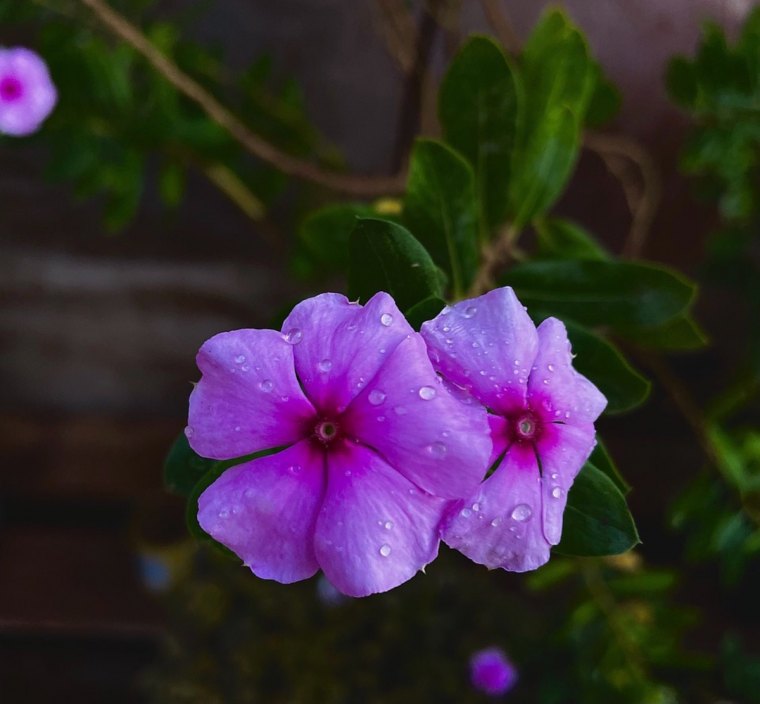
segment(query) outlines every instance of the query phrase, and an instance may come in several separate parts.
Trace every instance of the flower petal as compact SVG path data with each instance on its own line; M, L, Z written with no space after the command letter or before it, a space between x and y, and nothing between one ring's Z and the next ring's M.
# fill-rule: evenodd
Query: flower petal
M11 101L0 96L0 132L15 136L25 136L37 130L42 122L52 110L57 101L57 92L44 61L35 53L28 49L19 47L8 49L0 49L0 81L10 79L19 84L21 93Z
M528 384L528 393L533 407L543 408L549 418L572 424L581 425L594 422L604 409L607 403L606 399L596 387L586 378L573 369L571 347L564 324L557 319L549 317L538 326L539 347Z
M543 530L546 540L552 545L558 544L561 538L563 518L568 493L576 476L588 458L596 443L594 425L575 426L567 424L550 423L544 429L536 447L542 474L543 512Z
M390 465L428 493L446 498L459 498L473 491L486 473L492 446L485 409L472 398L469 404L454 397L443 384L430 363L424 342L419 335L414 334L398 345L388 356L386 363L351 404L344 417L348 434L376 450Z
M239 457L258 451L296 442L310 432L309 423L316 413L304 395L295 376L292 347L277 332L269 330L237 330L216 335L203 344L197 356L197 364L203 375L190 396L187 435L191 447L202 456L215 459L227 459Z
M528 375L536 354L537 338L535 327L510 287L503 287L474 299L462 301L442 312L433 320L423 324L421 332L429 348L430 357L436 369L452 382L469 389L481 402L498 413L507 413L524 405Z
M372 297L364 306L350 303L346 297L338 294L327 293L303 301L295 307L283 324L283 334L293 346L297 374L309 398L323 411L342 412L365 384L372 379L394 348L413 331L391 297L381 292Z
M510 571L521 572L535 569L548 561L550 547L542 532L542 489L537 462L532 446L514 443L510 448L500 466L467 501L452 502L443 529L442 538L449 546L460 551L472 560L491 569L500 567Z
M236 553L257 577L290 583L308 578L318 570L313 544L314 530L325 487L324 452L309 441L303 441L286 450L230 468L203 492L199 499L198 521L203 529L215 539Z
M386 463L374 452L360 445L346 442L330 448L328 456L328 487L316 525L315 548L318 561L328 580L342 592L351 596L363 596L388 590L405 582L437 556L439 542L438 528L446 503L421 491Z

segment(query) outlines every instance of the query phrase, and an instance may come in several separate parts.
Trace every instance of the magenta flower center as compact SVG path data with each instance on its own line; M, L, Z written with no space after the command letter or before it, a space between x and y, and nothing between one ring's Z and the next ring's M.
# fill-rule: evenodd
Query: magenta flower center
M339 426L334 420L324 419L317 423L314 429L314 435L319 441L325 445L328 445L339 436Z
M6 102L12 102L21 98L24 91L22 82L14 76L5 76L0 79L0 99Z

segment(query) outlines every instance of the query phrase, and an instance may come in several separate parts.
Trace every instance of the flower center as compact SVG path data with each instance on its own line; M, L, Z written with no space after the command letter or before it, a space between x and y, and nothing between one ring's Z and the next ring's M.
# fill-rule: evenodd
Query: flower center
M316 425L314 431L316 438L325 445L329 444L339 435L339 428L337 422L330 420L320 420Z
M13 76L7 76L0 78L0 99L7 102L11 102L17 100L22 97L24 91L22 82Z
M535 416L530 413L525 413L519 416L518 416L514 424L515 433L518 439L525 440L530 440L534 438L537 430L537 422Z

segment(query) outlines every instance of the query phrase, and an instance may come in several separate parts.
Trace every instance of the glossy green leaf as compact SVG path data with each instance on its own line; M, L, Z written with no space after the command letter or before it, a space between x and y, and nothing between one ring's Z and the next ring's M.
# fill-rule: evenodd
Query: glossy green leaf
M506 214L507 196L511 173L512 155L517 131L521 88L519 78L501 48L490 38L478 36L469 39L456 56L442 82L439 97L439 116L446 141L467 159L474 168L481 204L483 223L486 228L497 225L503 221Z
M705 347L709 342L707 335L689 314L682 314L658 327L637 330L630 338L640 346L673 351L699 349Z
M370 206L359 203L344 203L326 206L308 214L301 223L297 233L303 248L309 257L319 268L321 273L346 272L349 263L348 246L350 234L356 225L358 217L371 217L374 213Z
M467 161L454 151L442 143L431 140L421 139L416 143L411 156L407 189L404 207L404 221L430 254L434 261L448 273L454 297L461 297L472 282L479 260L478 237L478 214L473 170Z
M580 226L571 221L558 218L548 218L535 221L534 226L536 231L538 248L536 258L549 259L569 259L602 260L609 259L609 255L590 233Z
M546 211L560 196L571 174L580 150L582 126L597 79L597 71L589 55L585 39L560 9L551 9L545 13L528 40L523 52L521 66L525 89L524 108L513 158L513 174L510 183L508 212L512 222L521 227Z
M442 298L444 285L440 272L427 251L406 228L391 221L376 219L359 219L350 236L349 253L348 295L353 300L365 302L378 291L385 291L392 295L401 310L406 310L430 297Z
M595 76L594 85L585 116L585 124L590 127L600 127L612 120L619 111L622 100L621 95L614 83L607 79L598 63L594 62L592 69Z
M608 476L588 461L577 476L568 496L567 505L564 515L564 524L561 542L556 546L555 551L560 554L583 556L598 556L619 554L627 551L640 542L636 527L623 495Z
M534 261L513 267L501 282L513 286L523 304L527 306L532 315L550 315L592 326L597 325L607 326L619 330L631 330L659 326L681 315L691 303L695 293L695 286L677 272L658 265L635 262L611 261Z
M618 349L611 343L600 336L577 324L567 323L568 335L570 339L575 357L573 365L577 371L590 379L606 397L608 402L605 412L611 414L618 413L632 409L644 402L649 394L652 385L628 363Z
M632 487L623 478L601 439L597 435L597 443L588 461L608 476L622 493L626 496Z
M180 433L170 449L164 463L164 483L171 492L187 497L200 479L217 464L217 461L204 458L200 456L191 449L184 433Z
M431 320L437 316L446 304L444 300L435 296L431 296L416 304L404 312L406 318L409 323L415 330L419 330L422 324L427 321Z

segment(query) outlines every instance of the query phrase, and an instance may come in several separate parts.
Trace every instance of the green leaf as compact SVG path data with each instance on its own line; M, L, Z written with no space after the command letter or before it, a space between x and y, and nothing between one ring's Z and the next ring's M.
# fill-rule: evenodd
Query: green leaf
M640 542L637 530L623 495L608 476L588 461L577 476L568 496L567 505L564 515L564 525L562 539L555 549L558 554L582 556L599 556L620 554L630 549Z
M401 310L406 310L431 297L443 298L443 284L441 274L424 247L402 226L390 221L377 219L359 219L350 236L349 247L349 261L348 290L350 298L365 301L380 290L392 295Z
M566 323L575 358L572 364L577 371L590 379L606 397L609 402L604 412L614 414L629 410L643 403L649 395L651 384L633 368L627 362L620 352L613 344L578 324Z
M298 229L298 236L304 249L314 263L318 265L320 273L346 272L349 264L349 238L360 217L371 217L374 213L370 206L359 203L344 203L326 206L307 215Z
M617 487L624 495L628 494L631 487L625 480L620 473L616 465L609 454L602 440L597 435L597 443L588 461L604 473Z
M473 170L461 156L444 144L431 140L420 139L416 143L411 156L407 192L404 205L404 220L422 244L426 247L434 261L446 271L452 284L454 297L461 297L471 284L479 261L478 240L478 214Z
M536 257L544 259L561 259L604 260L609 259L609 255L593 237L590 233L572 221L556 218L539 219L534 224L537 235L538 250Z
M519 228L547 210L561 194L570 176L580 150L582 126L597 78L597 70L589 55L585 39L560 9L552 9L545 13L527 42L522 55L522 72L525 89L524 109L513 159L513 176L510 183L508 213L512 222Z
M502 282L515 288L518 296L534 315L552 315L590 326L601 325L628 331L659 326L681 315L692 301L696 287L677 272L658 265L617 261L534 261L516 266L507 273Z
M427 321L431 320L439 314L446 304L444 300L434 296L432 296L421 301L405 311L404 312L406 318L409 323L415 330L419 330L422 324Z
M707 335L688 313L678 316L658 327L637 330L630 338L640 346L674 351L700 349L706 346L709 342Z
M164 483L169 491L187 497L197 483L218 462L200 456L191 449L184 433L180 433L170 449L164 463Z
M455 57L442 82L439 97L439 116L445 140L466 158L473 166L480 196L482 224L486 230L504 221L506 214L507 196L512 166L511 159L517 132L521 88L518 75L500 47L491 38L476 36L470 38Z
M593 62L593 72L595 76L594 87L587 108L585 119L585 124L590 127L599 127L611 121L619 111L622 100L621 95L614 83L607 79L598 63Z
M164 204L170 207L177 207L181 202L185 189L185 171L180 165L174 162L167 162L160 171L159 178L159 193Z

